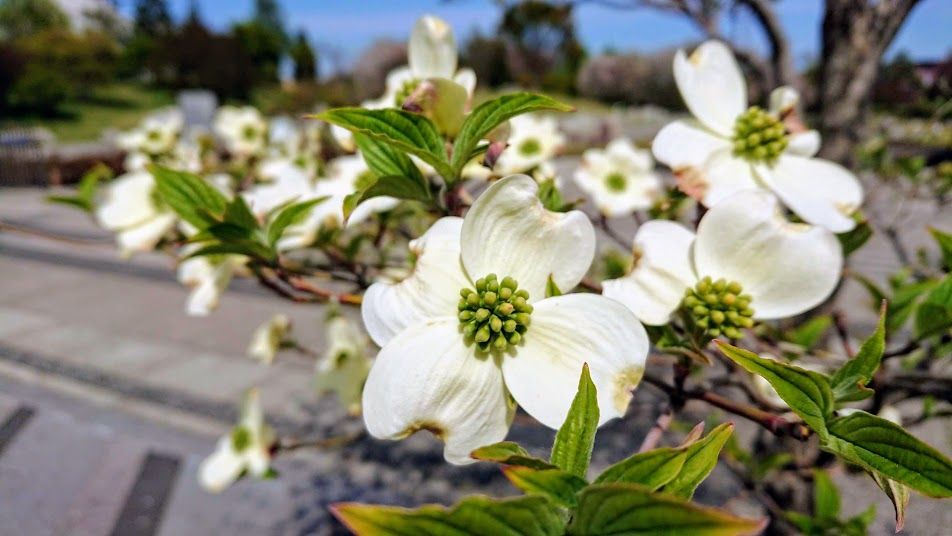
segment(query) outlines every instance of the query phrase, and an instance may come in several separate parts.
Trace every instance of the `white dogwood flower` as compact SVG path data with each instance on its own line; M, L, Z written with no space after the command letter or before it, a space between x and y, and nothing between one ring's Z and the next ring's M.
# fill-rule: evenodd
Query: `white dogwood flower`
M208 491L214 493L221 492L237 480L245 472L257 477L264 477L270 472L271 449L277 439L275 433L265 422L257 390L252 389L246 395L242 403L240 421L229 433L220 438L215 451L200 464L198 475L200 484Z
M151 173L144 171L137 171L120 176L105 187L103 198L97 206L95 213L98 222L102 227L115 232L121 256L128 257L134 253L152 250L160 240L174 228L177 217L170 209L160 202L155 191L155 181Z
M775 197L762 189L738 192L711 208L700 221L696 235L678 223L658 220L650 221L640 227L634 239L635 265L629 275L603 282L603 294L624 303L643 322L650 325L665 325L674 311L682 307L713 336L739 337L741 329L750 327L754 319L775 319L795 315L816 306L832 293L839 279L843 262L841 246L834 234L821 227L789 222L782 215Z
M289 203L306 201L322 197L326 199L312 208L308 215L300 222L288 228L278 245L278 249L285 250L305 247L313 241L321 227L343 224L343 203L345 198L359 189L364 182L370 178L370 171L360 154L339 157L328 163L325 176L313 180L305 170L286 159L270 159L259 165L259 175L267 181L248 189L243 195L256 216L263 219L276 209ZM349 225L364 221L374 213L393 209L400 201L390 197L377 197L366 201L357 206L348 220Z
M457 69L458 63L458 53L456 39L451 26L441 18L431 15L426 15L417 20L412 30L408 45L408 65L392 70L386 77L384 94L378 98L363 102L361 106L368 109L401 108L404 102L417 88L423 81L435 78L449 80L462 87L471 99L476 86L475 72L468 68ZM355 149L352 132L337 126L331 126L331 132L340 145L351 152Z
M116 142L119 147L129 153L143 153L153 157L171 151L180 137L184 124L183 114L177 109L171 108L153 113L144 119L139 126L127 132L117 135Z
M553 116L536 114L523 114L509 120L510 132L506 149L501 154L494 167L494 171L500 175L524 173L547 162L557 154L564 144L565 138L559 129L557 121Z
M856 223L851 216L862 203L863 189L855 175L838 164L814 157L821 144L817 131L802 129L802 125L786 125L786 120L799 99L796 91L789 87L779 88L772 93L770 111L748 106L746 85L736 60L725 44L708 40L688 56L679 50L674 60L674 76L682 96L694 119L676 121L663 128L654 139L653 150L656 159L674 169L682 190L710 207L737 191L752 189L766 189L773 192L794 212L807 223L823 226L837 233L852 230Z
M609 143L605 150L589 149L584 152L582 162L574 176L576 184L593 198L595 204L604 215L611 217L627 215L637 210L649 209L661 190L661 180L654 170L654 162L649 151L637 148L626 138L618 138Z
M568 294L546 298L546 285L550 279L559 289L572 290L586 273L595 255L595 231L583 212L554 213L545 209L537 197L538 185L532 178L520 174L496 181L477 199L464 219L444 216L410 246L416 259L412 274L400 282L376 282L365 294L361 313L370 336L382 348L372 367L363 394L364 421L374 437L396 439L427 429L445 441L444 458L455 464L469 463L472 449L504 439L515 410L512 399L543 424L554 429L562 425L571 404L584 362L588 363L597 390L601 424L624 413L641 378L649 344L644 328L622 304L595 294Z
M363 386L369 372L371 363L367 351L368 341L366 335L348 318L338 313L330 316L326 323L326 339L328 343L322 357L315 363L315 387L319 395L335 391L341 404L350 414L355 415L360 413Z
M186 305L186 313L191 316L207 316L218 307L220 296L227 288L232 278L236 272L242 269L247 260L244 255L222 255L200 256L186 259L179 264L177 276L179 281L191 289ZM184 253L188 254L192 249L186 248Z
M258 326L253 334L251 342L248 349L249 356L266 364L271 364L279 351L282 342L290 331L291 326L291 322L287 315L281 314L275 314L270 319Z
M215 134L221 139L228 151L237 157L244 158L261 153L265 148L267 143L268 125L265 119L257 109L251 106L238 107L230 106L222 106L215 117L213 126Z

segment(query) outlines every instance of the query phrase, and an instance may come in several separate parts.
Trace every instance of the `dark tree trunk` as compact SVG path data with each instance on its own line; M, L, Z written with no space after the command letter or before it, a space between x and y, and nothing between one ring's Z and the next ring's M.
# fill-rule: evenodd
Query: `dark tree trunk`
M877 75L881 58L910 12L919 0L827 0L822 27L822 41L819 92L820 125L824 138L821 151L821 156L849 165L853 159L855 146L861 139L861 130L868 111L870 94Z

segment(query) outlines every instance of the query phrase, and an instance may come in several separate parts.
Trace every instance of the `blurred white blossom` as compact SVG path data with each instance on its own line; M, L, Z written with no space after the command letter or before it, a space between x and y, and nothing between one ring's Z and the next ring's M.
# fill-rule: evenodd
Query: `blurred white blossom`
M649 151L636 148L627 138L618 138L609 143L605 150L591 149L584 152L582 161L574 176L576 184L593 198L594 203L604 215L611 217L627 215L637 210L649 209L661 191L661 179L654 171L654 162Z
M242 403L240 421L229 433L220 438L215 451L200 464L198 474L200 484L208 491L215 493L221 492L233 483L246 471L256 477L265 477L270 471L271 449L277 439L273 431L265 422L257 390L252 389L246 395Z

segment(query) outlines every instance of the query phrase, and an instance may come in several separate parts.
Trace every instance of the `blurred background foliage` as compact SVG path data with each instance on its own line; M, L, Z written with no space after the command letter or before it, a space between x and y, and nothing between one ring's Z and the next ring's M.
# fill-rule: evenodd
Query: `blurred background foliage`
M113 8L87 13L82 29L77 29L55 0L0 0L0 110L3 124L42 124L66 141L92 138L106 124L120 128L136 123L152 106L172 101L176 90L201 87L213 91L222 102L257 104L265 114L310 112L318 105L336 106L352 104L381 95L386 72L406 62L406 45L383 39L371 45L348 69L322 73L324 65L340 67L333 50L316 50L303 30L288 30L279 0L255 0L248 18L216 31L205 22L196 1L183 21L172 18L167 0L133 0L133 20L120 19ZM614 105L652 105L674 110L683 110L670 67L674 49L648 54L610 50L586 50L577 36L575 9L579 2L530 1L496 1L500 14L495 33L474 30L460 36L461 64L475 69L484 96L520 85L574 101L587 110L605 110ZM930 64L915 63L901 53L882 65L872 91L872 110L907 117L946 120L952 115L952 56ZM777 77L755 60L740 56L751 84L751 100L763 99ZM818 106L822 69L818 63L803 70L802 91L814 113L823 113Z

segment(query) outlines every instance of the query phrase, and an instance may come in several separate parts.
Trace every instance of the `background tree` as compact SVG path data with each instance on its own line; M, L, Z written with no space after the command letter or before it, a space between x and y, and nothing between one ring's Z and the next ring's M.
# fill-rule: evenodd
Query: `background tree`
M551 90L566 92L573 92L576 74L585 56L585 52L575 34L572 4L556 4L535 0L510 3L506 8L499 26L499 33L507 45L507 64L511 78L529 87L544 87Z
M284 28L282 15L278 3L274 0L256 0L254 13L251 19L245 22L237 24L233 27L233 34L244 47L248 55L252 60L255 71L255 82L260 83L270 83L278 81L278 70L281 58L287 48L287 34Z
M305 32L301 29L298 33L290 49L290 55L294 65L294 79L298 81L306 81L313 82L317 77L317 57L314 50L310 44Z
M53 0L0 0L0 40L14 40L36 34L42 31L52 29L65 29L69 27L69 20L67 16Z
M134 29L135 33L155 37L166 35L172 31L173 25L166 0L137 0L134 18Z

